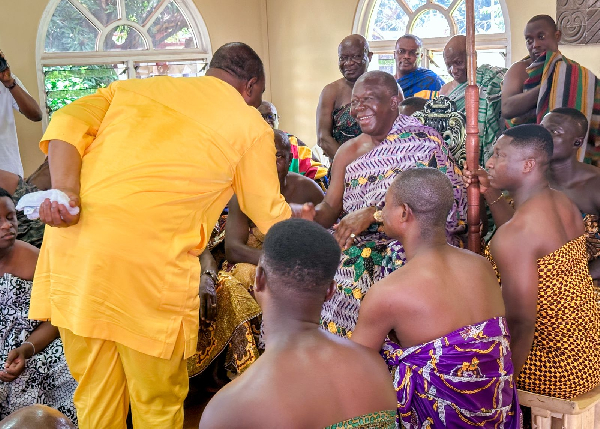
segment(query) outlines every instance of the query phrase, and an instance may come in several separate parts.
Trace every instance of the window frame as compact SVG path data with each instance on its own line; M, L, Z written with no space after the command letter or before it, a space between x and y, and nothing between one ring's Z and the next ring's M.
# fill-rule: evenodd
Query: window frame
M506 49L505 65L508 69L511 63L511 43L510 20L505 0L499 0L502 10L505 27L504 33L488 34L475 35L475 44L476 50L493 49ZM362 35L367 38L368 26L376 4L378 0L360 0L358 4L353 25L353 33ZM450 38L456 34L456 29L449 25L451 33L449 37L426 38L422 38L423 46L423 53L421 67L429 68L429 51L442 51ZM377 41L368 41L371 52L375 54L394 54L396 40L379 40ZM425 10L433 9L447 16L447 12L441 6L432 3L428 0L425 4L416 9L413 13L409 15L409 21L407 27L411 25L412 21ZM452 6L458 2L460 0L454 0ZM404 0L395 0L400 4Z
M44 132L48 125L49 118L45 107L47 103L43 67L73 65L77 66L86 65L98 65L118 63L123 63L127 70L128 79L136 78L135 63L146 62L152 62L195 61L204 60L209 63L212 57L212 49L207 27L200 13L191 0L173 0L183 13L195 35L198 48L168 49L155 49L151 43L152 39L145 28L136 23L123 18L104 26L92 15L86 7L77 0L50 0L45 9L38 30L36 45L36 71L38 80L39 98L43 113L42 127ZM67 1L82 13L100 32L100 36L97 40L95 51L81 52L45 52L45 44L46 36L54 11L62 1ZM103 51L104 42L108 34L119 25L128 25L138 31L150 46L145 50ZM158 5L152 19L145 25L149 26L172 0L162 0ZM121 10L125 10L125 0L118 0Z

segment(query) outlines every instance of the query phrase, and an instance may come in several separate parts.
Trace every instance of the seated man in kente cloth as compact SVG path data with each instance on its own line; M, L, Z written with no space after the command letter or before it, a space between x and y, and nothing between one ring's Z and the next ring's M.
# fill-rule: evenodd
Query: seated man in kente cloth
M553 136L540 125L527 124L506 130L494 146L494 153L486 165L491 187L509 192L514 201L515 211L511 219L500 226L489 244L489 256L497 270L501 282L511 340L511 347L518 388L531 392L564 399L569 399L590 391L600 384L600 307L596 300L588 267L584 226L579 209L566 195L559 191L551 189L547 179L549 164L553 155Z
M303 175L317 181L319 181L327 176L327 168L323 167L319 161L314 158L311 150L307 145L294 135L287 133L288 138L291 146L292 160L289 171ZM276 107L271 103L267 101L263 101L258 109L265 121L275 130L279 129L279 116Z
M502 95L502 116L509 121L507 125L512 126L525 123L539 123L547 113L558 107L571 107L581 111L589 121L588 140L581 150L579 160L600 166L600 105L594 101L600 99L600 82L594 74L577 63L564 57L557 48L561 35L553 18L547 15L536 15L527 23L525 30L526 45L530 56L513 64L508 71L504 81Z
M491 154L491 148L504 126L500 113L501 101L501 87L506 69L487 65L477 66L476 81L479 88L479 105L478 118L480 149L479 165L483 166ZM444 85L440 91L440 95L445 95L455 102L457 111L465 114L465 95L467 86L467 66L466 37L462 35L455 35L446 45L443 52L444 60L449 73L453 77L452 81Z
M395 428L395 411L396 401L391 377L384 363L376 352L346 339L339 338L319 329L319 316L323 302L334 293L335 285L333 278L340 256L340 249L334 238L323 228L313 222L292 220L277 223L267 233L256 274L255 295L263 311L264 333L266 351L248 370L224 388L209 402L202 416L199 429L211 428Z
M247 369L258 357L260 349L257 339L260 329L260 319L261 309L251 294L254 283L255 272L261 253L264 236L253 222L242 211L235 195L228 204L229 212L225 228L225 261L217 276L217 265L209 250L205 250L201 256L201 290L216 290L216 307L214 311L210 308L205 308L208 317L204 318L201 310L200 318L210 322L199 328L197 352L187 360L188 373L190 377L199 375L218 357L216 372L216 380L218 384L225 381L225 373L236 375ZM323 201L323 193L317 183L307 177L289 171L292 158L291 146L286 133L280 130L274 130L276 154L276 163L281 193L287 202L303 204L309 202L315 205Z
M396 76L397 82L400 86L405 97L418 97L428 99L432 99L436 97L444 82L435 72L418 66L423 56L422 49L422 40L413 34L405 34L397 40L395 48L394 56L396 64Z
M402 242L407 256L406 266L373 285L363 301L352 340L381 352L393 375L397 394L399 421L404 428L449 427L519 428L519 408L509 345L510 341L501 291L493 270L486 259L469 251L453 247L447 243L445 231L446 218L454 203L452 183L444 174L433 168L415 168L400 173L388 189L382 215L386 234Z
M460 172L455 166L441 135L431 127L425 126L416 118L398 114L399 92L393 75L380 71L372 71L364 74L356 83L352 95L352 113L365 133L342 146L335 159L331 169L332 180L324 201L316 207L315 220L328 229L341 217L334 234L344 252L335 277L337 288L334 296L323 306L322 319L323 328L342 336L350 337L357 319L361 300L372 284L404 264L405 256L401 243L388 237L380 228L377 219L377 210L384 202L384 197L388 187L399 172L415 167L434 167L446 174L453 183L455 203L447 221L447 238L451 244L460 245L465 229L466 195Z
M325 86L321 93L317 109L317 143L322 149L325 155L332 160L341 145L347 141L361 134L361 129L356 120L350 115L350 103L353 87L358 78L366 72L372 56L368 43L362 35L353 34L343 39L338 48L339 69L343 77Z

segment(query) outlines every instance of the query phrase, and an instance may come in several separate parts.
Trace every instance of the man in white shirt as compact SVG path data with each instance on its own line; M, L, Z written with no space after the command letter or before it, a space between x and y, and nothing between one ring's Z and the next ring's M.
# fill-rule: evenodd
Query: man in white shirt
M36 122L41 121L42 117L42 112L39 105L31 96L16 76L11 73L10 68L4 61L0 60L0 98L0 170L4 170L16 174L22 178L24 174L19 149L14 114L13 109L18 110L26 117L30 120ZM5 58L0 50L0 59ZM7 65L3 70L3 65Z

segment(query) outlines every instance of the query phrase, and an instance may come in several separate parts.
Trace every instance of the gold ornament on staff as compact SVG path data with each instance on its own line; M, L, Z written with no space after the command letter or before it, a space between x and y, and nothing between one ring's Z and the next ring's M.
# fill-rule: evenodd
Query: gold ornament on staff
M474 173L479 169L479 131L478 122L479 100L479 89L476 82L476 74L477 68L475 42L475 27L474 0L466 0L466 33L467 55L467 78L468 84L465 95L467 124L466 127L466 144L467 168ZM467 213L468 235L468 249L477 253L481 253L480 221L480 195L478 177L473 173L471 185L467 189L468 212Z

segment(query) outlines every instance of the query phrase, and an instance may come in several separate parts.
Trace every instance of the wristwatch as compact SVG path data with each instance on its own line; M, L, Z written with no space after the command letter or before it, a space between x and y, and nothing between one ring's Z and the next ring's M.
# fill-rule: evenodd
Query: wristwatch
M12 90L13 89L17 86L17 82L16 79L13 79L13 84L10 86L5 86L8 90Z

